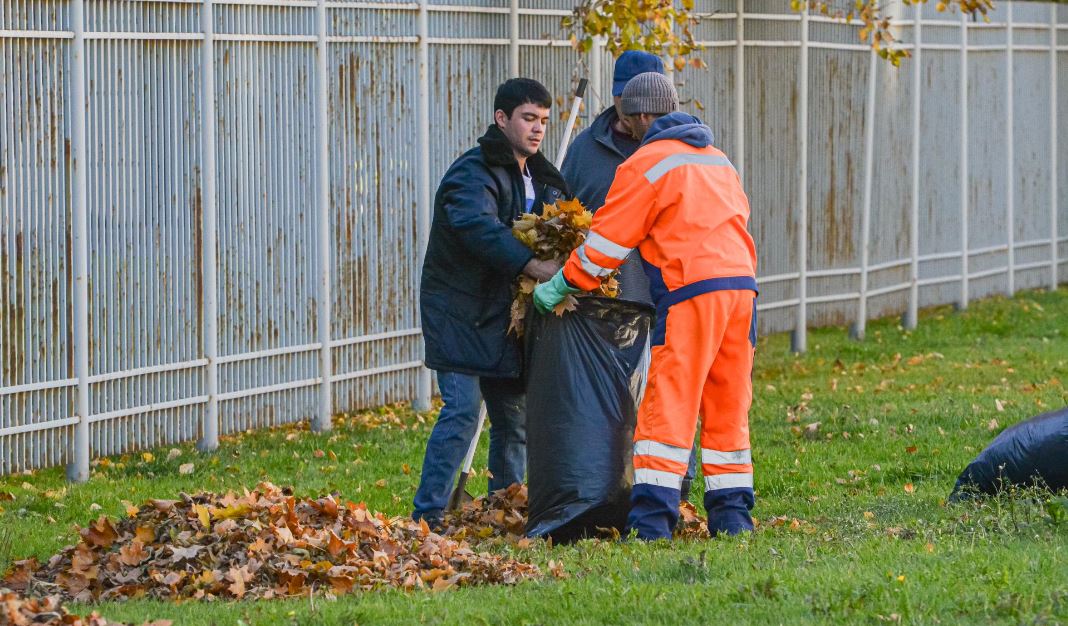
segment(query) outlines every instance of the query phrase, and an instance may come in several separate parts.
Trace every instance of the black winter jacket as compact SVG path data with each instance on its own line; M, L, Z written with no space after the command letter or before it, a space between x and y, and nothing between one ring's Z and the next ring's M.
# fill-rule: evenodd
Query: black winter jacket
M458 158L445 174L435 196L433 217L421 281L421 318L425 347L425 364L431 369L465 373L488 377L517 378L522 374L520 343L514 335L508 335L513 281L534 254L511 234L512 222L524 212L525 193L522 175L507 138L496 125L491 125L475 147ZM535 211L567 194L567 185L555 167L539 152L526 160L535 188Z

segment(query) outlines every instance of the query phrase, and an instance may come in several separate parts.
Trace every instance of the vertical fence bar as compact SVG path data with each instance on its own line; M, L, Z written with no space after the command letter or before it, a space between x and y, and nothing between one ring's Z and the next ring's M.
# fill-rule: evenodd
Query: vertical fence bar
M429 105L429 51L428 0L419 0L419 9L417 19L417 33L418 37L417 52L417 123L418 163L417 224L417 276L421 274L429 233L431 218ZM431 374L429 368L421 367L418 372L416 394L413 405L416 410L423 411L429 410L431 406ZM420 294L418 281L414 288L417 316L419 312Z
M518 0L511 0L509 16L510 42L509 54L510 62L510 77L519 77L519 5Z
M77 422L74 429L74 447L73 458L66 471L68 480L79 483L87 481L89 477L90 443L88 418L90 413L88 304L88 237L87 210L86 77L84 0L71 0L71 19L73 30L71 61L72 68L71 91L72 135L71 139L72 161L72 231L73 259L74 375L77 380L76 409Z
M865 178L862 205L861 235L860 284L857 316L853 330L854 337L859 340L864 339L866 329L870 247L870 230L873 178L874 131L876 111L876 101L877 55L873 49L869 54L869 75L865 122Z
M1059 286L1058 269L1058 212L1057 208L1058 196L1058 161L1057 157L1058 139L1058 89L1057 80L1058 74L1057 29L1058 25L1057 14L1057 4L1050 4L1050 104L1050 159L1051 173L1050 196L1051 211L1050 218L1051 248L1051 276L1050 289L1055 290Z
M809 59L809 9L807 2L801 13L801 38L799 72L800 105L799 118L799 146L800 162L797 219L798 231L797 236L798 254L798 304L796 326L792 335L791 350L798 353L807 351L807 261L808 227L807 195L808 179L808 105Z
M603 85L603 68L604 44L602 38L598 36L593 38L590 61L590 77L589 81L593 88L587 92L589 103L588 114L589 124L593 121L607 105L603 103L602 93Z
M213 0L203 0L201 22L204 37L202 42L201 85L202 164L201 179L202 233L201 250L202 348L208 362L206 368L206 394L208 399L204 410L201 437L197 444L198 449L205 452L217 449L219 428L218 413L218 380L217 253L216 158L216 98L215 85Z
M317 40L316 102L316 137L318 174L317 183L319 270L317 320L318 340L321 345L319 357L320 365L320 376L318 409L312 427L317 433L331 429L332 405L332 331L331 327L332 309L331 282L331 217L329 163L329 116L327 15L326 0L317 0Z
M919 225L920 203L920 174L921 101L922 83L922 12L923 4L917 3L914 7L913 57L911 61L912 71L912 128L911 179L912 185L911 194L910 231L910 289L908 306L903 322L904 327L911 330L917 327L919 302L919 267L920 247L919 243L920 233Z
M1007 115L1006 132L1007 136L1006 147L1007 190L1006 205L1007 269L1007 294L1011 297L1015 292L1015 217L1014 196L1015 192L1014 173L1014 67L1013 7L1014 2L1004 2L1007 11L1006 18L1006 99Z
M744 131L745 113L744 109L745 103L744 43L744 0L736 0L736 18L735 22L736 38L736 44L734 58L735 71L734 76L735 116L734 117L734 149L733 162L744 187L745 181L745 139Z
M959 308L964 309L969 306L969 203L968 199L969 189L968 177L969 173L968 117L968 35L967 14L961 13L961 54L960 107L961 130L960 149L961 177L960 182L961 277L961 290Z

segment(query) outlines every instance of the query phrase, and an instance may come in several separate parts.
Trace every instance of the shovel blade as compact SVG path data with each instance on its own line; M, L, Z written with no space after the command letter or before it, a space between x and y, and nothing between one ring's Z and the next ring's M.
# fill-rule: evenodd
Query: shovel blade
M474 497L466 491L466 484L469 474L462 471L456 485L449 499L448 510L455 511L474 500Z

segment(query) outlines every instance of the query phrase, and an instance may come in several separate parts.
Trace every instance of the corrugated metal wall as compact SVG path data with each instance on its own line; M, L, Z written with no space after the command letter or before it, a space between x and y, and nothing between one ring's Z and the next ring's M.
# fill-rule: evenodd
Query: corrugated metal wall
M555 157L571 90L579 76L591 77L584 123L610 103L612 59L599 48L582 58L570 49L559 24L573 0L519 0L516 20L509 0L434 0L427 2L325 2L317 0L0 0L0 473L68 463L79 479L89 457L196 439L210 449L218 434L285 423L402 399L427 399L416 295L419 251L432 190L454 157L471 146L490 121L494 88L516 69L545 83L560 103L545 146ZM856 42L858 26L791 12L782 0L703 0L697 30L709 69L675 72L685 108L705 119L744 176L760 258L762 332L795 330L795 347L804 349L804 326L851 322L861 336L866 318L901 313L914 323L916 307L1049 284L1068 275L1068 120L1068 79L1068 6L1002 2L988 25L930 8L895 7L894 26L914 57L895 70Z

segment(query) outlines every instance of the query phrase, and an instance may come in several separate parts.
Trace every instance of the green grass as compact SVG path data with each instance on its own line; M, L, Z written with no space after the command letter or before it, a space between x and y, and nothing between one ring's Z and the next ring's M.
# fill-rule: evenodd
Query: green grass
M588 542L549 548L540 544L516 554L536 562L562 561L570 577L495 588L461 589L440 594L385 591L327 599L181 604L142 601L74 608L129 622L168 617L179 624L288 623L711 623L859 622L864 623L1068 623L1068 498L1035 493L957 505L944 502L960 470L1001 430L1018 421L1068 404L1068 289L977 302L964 313L941 307L924 313L917 331L904 331L894 319L871 323L866 342L851 341L842 328L812 331L807 355L791 355L785 334L763 338L759 344L751 425L761 528L751 536L692 543L658 544ZM322 435L295 429L247 434L227 440L217 452L204 456L183 445L179 457L167 461L168 449L154 450L151 462L134 453L96 466L87 485L66 485L61 469L0 478L0 492L13 493L14 501L0 501L0 536L9 535L14 557L47 557L76 538L72 527L100 514L123 515L121 501L173 496L181 491L240 489L266 479L308 496L332 490L391 514L408 514L431 418L394 406L340 421L334 431ZM778 515L799 521L775 526L766 523ZM195 462L193 474L179 475L180 464ZM484 467L486 443L482 442L478 467ZM484 474L472 486L485 491Z

